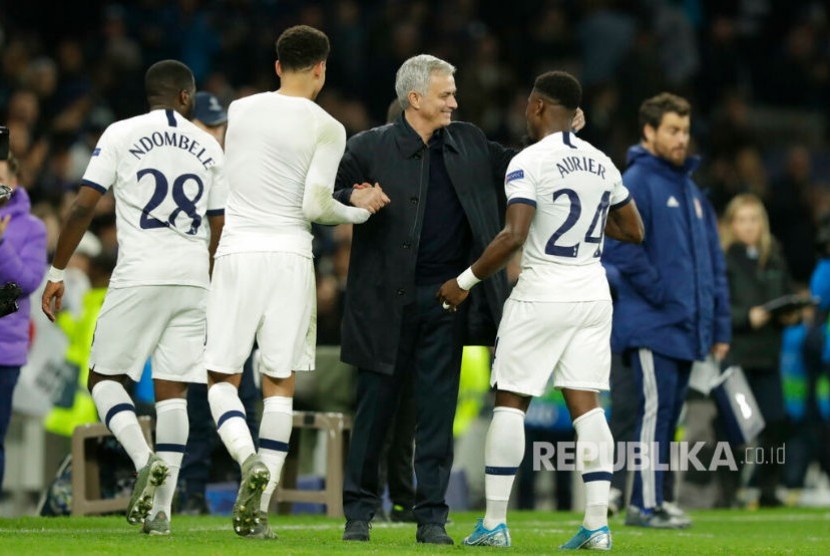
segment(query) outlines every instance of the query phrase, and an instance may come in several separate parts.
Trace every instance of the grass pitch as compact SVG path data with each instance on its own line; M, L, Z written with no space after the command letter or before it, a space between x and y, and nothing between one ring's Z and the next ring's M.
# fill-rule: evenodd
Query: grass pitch
M271 521L280 538L275 541L255 541L238 538L231 530L230 518L174 516L171 537L148 537L139 533L139 528L129 526L123 516L108 517L0 519L0 555L140 555L144 556L181 555L312 555L334 553L369 554L386 554L495 553L505 549L462 547L442 547L415 544L415 526L411 524L374 524L371 543L346 543L340 540L343 520L308 516L272 516ZM622 554L830 554L830 509L778 509L754 511L693 511L694 526L684 531L662 531L625 527L621 518L612 518L613 551ZM576 532L582 516L571 513L530 512L512 512L508 517L514 547L507 549L506 554L536 554L553 552ZM447 531L458 543L471 531L478 513L453 513Z

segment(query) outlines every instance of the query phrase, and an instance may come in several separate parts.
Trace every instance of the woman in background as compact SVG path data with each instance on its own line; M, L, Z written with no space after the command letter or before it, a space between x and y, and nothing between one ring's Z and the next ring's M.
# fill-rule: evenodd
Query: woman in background
M779 361L783 326L796 323L799 318L797 311L777 316L762 307L766 302L791 293L790 279L784 258L770 233L767 213L760 199L753 194L740 194L733 198L726 208L723 219L722 240L726 259L730 296L733 336L730 359L742 367L766 423L766 427L760 435L759 444L769 460L770 448L779 447L783 444L786 419ZM781 504L776 495L781 467L772 461L759 465L757 476L761 492L759 503L763 506L776 506ZM725 485L724 493L726 505L732 505L738 479L738 473L731 473L730 485Z

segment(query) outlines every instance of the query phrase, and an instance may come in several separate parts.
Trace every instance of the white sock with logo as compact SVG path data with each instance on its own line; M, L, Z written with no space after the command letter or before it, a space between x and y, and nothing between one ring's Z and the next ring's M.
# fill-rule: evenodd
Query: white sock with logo
M92 396L100 418L121 444L133 462L134 466L137 471L146 465L152 452L138 422L133 402L122 385L118 381L106 379L99 382L92 388Z
M220 382L215 384L208 389L208 398L213 418L217 426L217 431L228 451L235 461L241 466L248 457L256 452L246 418L245 409L239 397L237 388L228 382Z
M573 424L577 434L577 467L581 472L585 487L586 505L583 526L589 530L594 530L607 525L607 513L613 467L613 461L614 441L606 420L604 412L601 408L596 408L575 419Z
M284 463L287 456L293 424L293 397L272 396L264 399L262 419L260 425L259 443L260 445L258 453L270 472L270 479L261 499L260 510L267 512L270 505L270 501L279 481Z
M189 430L189 422L187 410L187 400L183 398L176 398L162 401L156 403L156 453L168 466L169 474L163 485L156 490L152 509L149 515L152 519L159 511L164 511L169 519L172 514L172 501L176 489L178 477L186 446Z
M524 456L525 444L524 423L525 413L518 409L506 407L495 407L493 413L493 417L487 434L485 446L485 484L486 512L482 525L487 529L492 529L505 522L509 498L515 476Z

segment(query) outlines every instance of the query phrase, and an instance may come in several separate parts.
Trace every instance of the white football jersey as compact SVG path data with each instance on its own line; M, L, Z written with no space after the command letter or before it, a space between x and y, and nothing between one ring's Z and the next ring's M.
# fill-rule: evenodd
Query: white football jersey
M609 208L627 203L630 198L619 171L604 153L569 132L559 132L547 136L516 155L509 164L505 180L507 204L526 203L536 207L522 257L522 273L510 297L518 300L556 302L611 300L604 269L600 263L606 222Z
M225 142L228 179L230 186L225 225L216 256L244 252L291 252L311 257L311 224L302 211L304 191L309 180L331 185L327 194L329 199L339 163L345 149L346 134L343 125L310 99L284 95L278 92L263 92L234 101L229 108L229 123Z
M105 130L93 152L82 180L83 184L104 192L114 187L117 235L119 247L117 264L110 282L111 287L150 285L187 285L207 288L209 284L209 228L206 216L223 213L228 187L224 174L224 156L218 141L173 110L158 109L145 114L113 123Z

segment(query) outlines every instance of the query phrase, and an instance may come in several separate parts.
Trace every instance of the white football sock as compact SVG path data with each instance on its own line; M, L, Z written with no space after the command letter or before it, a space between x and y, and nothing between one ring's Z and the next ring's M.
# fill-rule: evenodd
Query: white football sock
M137 419L133 402L122 385L118 381L106 379L99 382L92 388L92 396L100 418L121 444L131 459L137 471L146 465L152 452L150 447L145 438Z
M577 435L577 467L581 472L585 486L586 506L583 527L589 530L594 530L607 525L607 513L613 467L613 459L614 441L606 420L604 412L601 408L595 408L581 416L573 422Z
M156 453L168 466L169 474L163 485L156 490L152 509L148 517L153 518L160 511L164 511L170 520L172 513L172 502L186 446L189 430L189 423L187 411L187 399L177 398L156 402Z
M219 382L210 387L208 391L208 398L213 418L217 425L217 431L228 451L235 461L241 465L251 455L255 453L254 444L247 424L245 410L239 397L237 388L227 382Z
M487 434L485 446L485 485L486 511L483 524L486 529L492 529L500 524L505 523L509 498L515 476L524 456L525 444L524 423L525 413L519 409L504 407L495 407L493 413L493 417Z
M268 512L271 498L278 484L283 466L288 452L290 439L293 423L293 398L277 396L264 398L263 412L259 435L259 455L267 467L270 473L270 479L261 499L260 511Z

